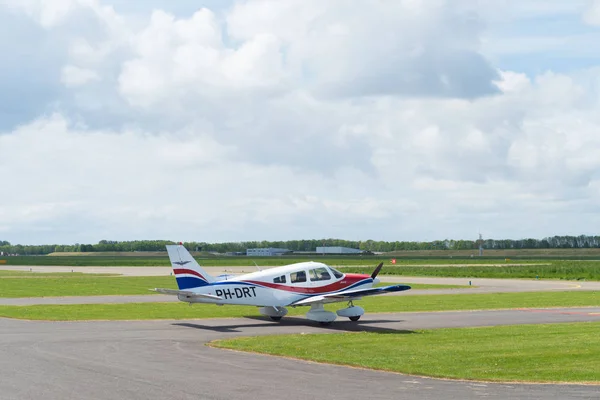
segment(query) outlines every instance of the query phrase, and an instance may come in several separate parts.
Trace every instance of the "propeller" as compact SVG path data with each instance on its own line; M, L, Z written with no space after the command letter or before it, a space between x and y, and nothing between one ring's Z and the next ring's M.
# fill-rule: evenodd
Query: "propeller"
M371 278L374 279L375 279L378 274L382 268L383 266L383 262L381 262L376 268L371 275Z

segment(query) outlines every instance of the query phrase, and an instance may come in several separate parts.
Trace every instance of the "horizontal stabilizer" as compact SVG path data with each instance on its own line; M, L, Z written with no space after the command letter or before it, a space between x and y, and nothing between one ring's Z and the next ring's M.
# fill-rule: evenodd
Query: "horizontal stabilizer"
M334 293L311 297L292 303L292 305L309 305L314 303L325 302L333 300L337 300L342 301L347 300L351 300L352 298L382 294L407 290L411 289L411 287L406 285L394 285L383 287L348 290Z
M203 298L217 300L223 300L223 298L215 295L195 293L195 292L183 290L179 290L160 288L153 289L149 289L149 290L168 295L173 295L184 296L191 299L194 298Z

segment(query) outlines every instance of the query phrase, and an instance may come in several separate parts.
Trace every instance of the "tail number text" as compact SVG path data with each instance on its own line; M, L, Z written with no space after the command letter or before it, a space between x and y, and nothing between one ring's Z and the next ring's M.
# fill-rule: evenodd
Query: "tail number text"
M216 289L215 292L216 295L225 298L223 299L241 298L256 297L255 287L250 287L236 288L230 289L232 288L220 289Z

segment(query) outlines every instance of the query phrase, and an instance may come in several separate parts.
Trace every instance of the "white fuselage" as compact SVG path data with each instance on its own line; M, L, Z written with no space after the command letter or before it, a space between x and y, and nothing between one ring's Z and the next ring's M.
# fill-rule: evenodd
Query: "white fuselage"
M218 296L224 300L216 300L204 298L198 298L190 299L182 295L178 296L181 301L216 304L228 304L281 307L289 305L297 301L310 297L333 293L349 289L369 288L373 286L374 281L369 275L357 274L343 274L325 264L316 262L303 262L237 276L230 276L201 287L187 289L188 292Z

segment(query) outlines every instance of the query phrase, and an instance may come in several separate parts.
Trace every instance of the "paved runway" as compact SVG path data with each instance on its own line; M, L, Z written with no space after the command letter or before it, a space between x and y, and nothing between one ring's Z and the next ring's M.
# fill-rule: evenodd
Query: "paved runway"
M204 345L207 341L235 336L310 332L375 331L404 333L413 329L467 326L600 320L600 308L573 309L379 314L365 316L359 323L340 321L327 328L321 328L303 318L286 318L279 324L259 318L165 321L47 322L0 319L0 400L45 399L49 400L92 399L104 400L201 399L245 400L254 398L297 400L302 399L476 399L484 398L505 399L599 399L600 386L570 385L498 384L430 379L390 373L328 365L215 349Z
M167 276L173 273L172 267L133 266L31 266L21 265L17 266L9 265L0 265L0 270L22 271L43 272L47 273L58 272L74 272L94 274L119 274L127 276ZM203 267L208 273L215 276L222 274L237 274L248 273L257 271L257 268L250 266L243 267L235 266L224 266L220 267ZM274 268L272 267L264 267L263 269Z

